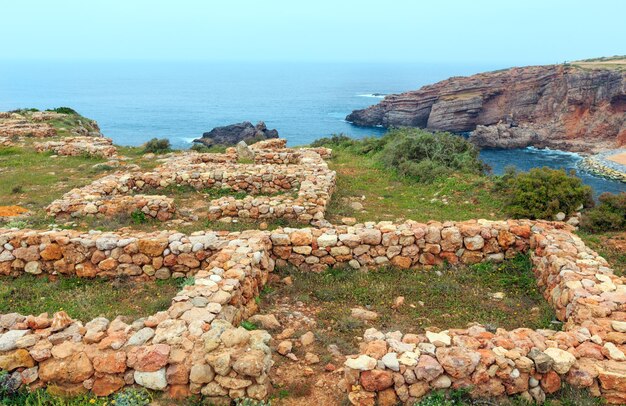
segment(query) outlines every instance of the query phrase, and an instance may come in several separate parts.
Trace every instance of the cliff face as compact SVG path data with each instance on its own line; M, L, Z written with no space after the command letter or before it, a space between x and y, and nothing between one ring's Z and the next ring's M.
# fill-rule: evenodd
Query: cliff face
M356 125L394 127L407 126L458 132L473 132L470 139L479 146L504 148L523 147L531 145L577 151L594 151L626 145L626 72L606 69L586 70L573 66L550 65L516 68L464 77L455 77L405 93L388 96L378 104L362 110L353 111L346 119Z

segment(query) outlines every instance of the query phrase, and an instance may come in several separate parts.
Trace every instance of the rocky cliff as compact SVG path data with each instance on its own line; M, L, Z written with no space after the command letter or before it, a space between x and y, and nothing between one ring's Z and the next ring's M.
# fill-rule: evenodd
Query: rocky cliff
M470 139L480 147L503 148L525 147L530 145L576 151L597 151L626 145L626 71L606 69L585 69L572 65L548 65L517 68L479 74L467 77L454 77L417 90L388 96L378 104L362 110L354 110L346 119L356 125L393 127L406 126L457 132L472 132Z

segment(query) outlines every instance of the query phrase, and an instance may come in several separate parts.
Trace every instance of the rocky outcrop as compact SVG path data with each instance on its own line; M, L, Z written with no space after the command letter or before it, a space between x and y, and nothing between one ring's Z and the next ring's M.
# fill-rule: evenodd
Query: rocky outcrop
M218 145L235 145L241 141L244 141L248 144L258 141L274 138L278 138L278 131L274 129L268 130L264 122L262 121L254 125L247 121L244 122L215 128L210 131L203 134L202 138L196 139L192 142L201 143L207 146Z
M76 136L103 137L96 121L85 118L72 110L67 112L49 111L38 111L34 109L26 109L7 112L0 112L0 137L12 138L16 139L22 137L43 138L59 136Z
M467 77L454 77L417 90L388 96L378 104L362 110L353 111L346 119L356 125L392 127L406 126L453 132L474 132L470 139L480 147L501 148L512 148L529 146L546 147L575 151L595 151L618 147L626 144L626 73L615 70L602 69L590 70L567 65L550 65L516 68L479 74Z

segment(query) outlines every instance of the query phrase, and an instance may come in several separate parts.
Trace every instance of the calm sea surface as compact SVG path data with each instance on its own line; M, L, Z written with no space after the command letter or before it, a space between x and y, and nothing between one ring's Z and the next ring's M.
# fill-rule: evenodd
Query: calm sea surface
M406 91L453 76L470 74L506 67L494 65L352 64L270 63L149 62L0 62L0 111L26 107L46 108L68 106L98 121L104 134L120 145L138 145L153 137L168 137L177 148L189 148L191 140L214 127L244 121L265 121L269 128L274 128L293 145L307 144L316 139L334 133L344 133L354 137L383 134L383 129L365 129L352 126L343 119L353 109L366 107L379 101L374 95ZM524 149L506 151L494 150L481 152L483 159L493 167L495 173L501 173L505 166L514 165L524 170L536 166L575 168L580 157L574 154ZM623 184L580 172L581 177L598 192L607 191L616 192L626 190Z

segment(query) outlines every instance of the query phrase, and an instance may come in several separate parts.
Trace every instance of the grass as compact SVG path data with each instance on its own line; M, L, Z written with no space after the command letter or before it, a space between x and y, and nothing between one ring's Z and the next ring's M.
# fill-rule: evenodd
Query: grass
M28 227L45 228L55 220L45 217L45 207L71 189L89 184L95 179L113 172L118 168L108 167L93 168L94 165L105 162L102 158L86 156L67 156L52 158L52 153L37 153L31 146L33 140L25 140L25 147L16 147L0 148L0 201L2 205L18 205L29 210L31 214L26 220ZM138 164L145 170L152 169L159 162L143 160L138 148L122 147L120 153L131 158L130 163Z
M90 393L72 397L64 397L51 394L46 390L41 388L30 391L22 389L15 392L5 390L2 385L8 374L4 373L0 370L0 405L15 406L81 406L88 405L103 406L124 405L145 406L150 404L156 396L152 392L142 388L126 388L119 392L106 397L98 397Z
M457 389L458 390L438 391L431 392L413 406L462 406L485 405L520 406L530 406L530 404L520 397L505 397L498 399L472 399L467 390ZM575 388L566 384L561 390L553 394L547 396L544 406L596 406L606 404L602 399L591 396L587 389Z
M502 212L503 199L492 192L493 182L487 177L459 174L428 184L422 184L397 176L380 164L376 158L370 156L358 155L346 149L334 148L333 157L329 163L331 168L337 172L337 186L328 209L327 218L334 223L339 223L342 217L354 217L360 222L405 219L420 221L437 220L455 220L459 221L478 218L495 219L504 218ZM349 201L357 201L364 206L364 211L355 211L349 206Z
M80 156L51 158L52 153L38 153L28 148L9 147L11 148L0 148L0 199L3 205L20 205L31 210L37 210L42 209L48 204L72 188L90 183L92 179L84 175L94 165L105 161L100 158ZM15 189L19 193L14 193Z
M246 191L238 191L231 188L207 188L197 189L189 185L178 185L172 184L165 187L157 188L147 186L135 192L136 194L159 195L159 194L181 200L197 200L199 196L209 200L218 199L222 197L231 196L237 199L242 199L249 195Z
M380 314L375 324L376 328L386 331L420 332L429 327L446 328L464 328L471 322L509 329L520 327L537 328L558 328L552 322L554 315L553 310L542 297L531 269L532 265L528 256L521 255L500 264L484 263L471 266L441 266L429 270L423 269L402 270L387 268L367 272L334 268L322 273L302 272L292 268L279 270L281 278L290 275L294 282L291 286L275 285L262 295L262 307L270 307L276 298L289 297L320 309L316 315L321 329L332 328L325 338L330 342L341 341L348 344L368 327L364 322L351 317L350 309L354 307L365 307ZM391 309L397 296L404 296L406 303L397 309ZM504 298L496 300L492 295L498 292L504 293Z
M626 71L626 55L615 55L617 56L607 57L594 58L577 61L572 62L571 64L579 68L586 69L607 69L621 71Z
M609 232L593 234L582 231L577 231L578 235L588 247L594 250L608 261L617 276L622 276L626 275L626 233L622 232Z
M71 317L86 321L100 316L112 319L119 315L127 316L133 319L154 314L169 307L171 300L179 290L178 282L174 279L151 281L136 281L128 279L120 279L112 281L101 279L85 279L72 276L40 276L24 275L16 278L8 277L0 277L0 314L15 312L26 315L46 312L50 314L62 310L66 311Z
M337 171L337 188L329 205L327 218L332 222L339 223L342 217L356 217L358 221L370 221L412 219L420 221L435 220L462 220L477 218L495 219L500 215L501 199L491 193L492 183L489 178L470 175L457 175L429 184L420 184L399 177L384 168L372 157L359 155L337 148L330 163L331 168ZM106 160L84 156L51 158L49 154L39 154L28 146L23 148L16 147L0 148L0 199L4 205L19 205L30 210L33 214L26 220L29 227L46 228L53 220L45 217L45 207L71 189L88 184L97 178L113 172L115 168L107 167L95 169L91 167ZM281 225L280 221L256 221L242 220L236 223L206 222L199 206L206 205L208 200L230 195L239 198L245 197L245 193L219 189L210 189L198 191L183 187L171 187L163 189L156 189L152 192L174 197L177 207L199 209L199 220L183 227L189 232L211 227L235 231L259 227L260 222L267 222L270 228ZM77 222L77 229L89 229L112 230L128 226L142 230L153 230L161 225L149 221L138 225L128 216L122 216L118 219L82 219ZM118 147L119 154L130 158L129 163L139 164L143 170L150 170L160 164L157 160L142 160L142 149L137 147ZM351 200L356 200L364 205L364 211L355 211L349 206ZM151 190L146 189L142 193L150 194Z

